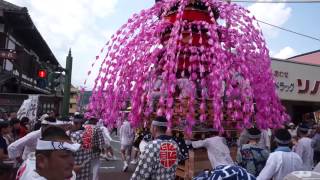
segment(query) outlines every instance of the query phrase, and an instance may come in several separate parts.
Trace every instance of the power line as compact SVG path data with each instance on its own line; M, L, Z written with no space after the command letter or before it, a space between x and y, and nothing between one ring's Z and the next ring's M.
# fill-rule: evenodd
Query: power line
M298 35L314 40L319 41L320 43L320 39L318 38L307 35L291 30L284 28L283 28L279 26L274 25L260 20L257 20L258 22L274 27L282 30L285 31Z
M290 0L284 1L286 0L282 1L278 0L274 1L270 1L264 0L265 1L249 0L231 0L231 2L235 2L248 3L302 3L306 4L311 3L320 3L320 0Z
M238 2L255 3L320 3L320 0L285 0L281 1L281 0L274 1L270 1L264 0L265 1L249 0L225 0L228 2ZM320 42L320 39L315 37L314 37L304 34L291 30L284 28L259 20L256 20L259 22L284 31L288 32L305 37L310 39L315 40Z

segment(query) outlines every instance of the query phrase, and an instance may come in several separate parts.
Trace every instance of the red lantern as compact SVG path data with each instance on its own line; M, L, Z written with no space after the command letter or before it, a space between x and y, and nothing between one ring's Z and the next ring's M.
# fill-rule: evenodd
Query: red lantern
M42 69L41 68L38 72L38 77L41 78L46 78L47 74L46 70Z

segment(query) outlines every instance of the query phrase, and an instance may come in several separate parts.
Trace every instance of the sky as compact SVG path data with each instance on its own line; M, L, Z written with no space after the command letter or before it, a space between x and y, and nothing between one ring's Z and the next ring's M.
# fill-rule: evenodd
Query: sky
M154 3L154 0L6 0L21 7L27 7L30 14L36 26L62 66L65 67L65 61L69 48L72 48L73 62L72 84L78 87L83 86L84 80L88 79L87 87L89 90L93 86L99 67L99 62L92 70L92 74L88 77L87 73L90 69L91 65L102 48L116 30L122 26L133 13L137 13L144 9L151 7ZM240 4L249 9L256 18L263 21L304 34L318 38L320 38L320 23L317 22L320 18L320 3L306 4L301 4L279 3L274 4L250 3ZM275 28L260 24L269 49L271 57L286 58L296 55L320 49L320 42L283 31Z

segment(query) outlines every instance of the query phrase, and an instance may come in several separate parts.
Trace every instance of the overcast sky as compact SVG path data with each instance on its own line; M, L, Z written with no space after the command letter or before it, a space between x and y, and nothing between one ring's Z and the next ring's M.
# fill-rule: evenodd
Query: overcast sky
M76 86L81 86L87 77L87 73L100 50L112 35L133 13L152 6L155 0L7 0L17 5L27 7L32 18L38 29L59 61L62 66L65 67L65 59L69 48L72 48L72 53L74 58L72 83ZM316 4L283 4L241 4L246 7L260 20L319 38L320 38L320 24L314 21L320 19L320 3ZM281 58L287 58L298 54L320 49L320 42L315 41L273 28L265 25L261 25L269 48L271 52L271 56ZM88 80L88 85L92 86L99 67L95 66L92 74Z

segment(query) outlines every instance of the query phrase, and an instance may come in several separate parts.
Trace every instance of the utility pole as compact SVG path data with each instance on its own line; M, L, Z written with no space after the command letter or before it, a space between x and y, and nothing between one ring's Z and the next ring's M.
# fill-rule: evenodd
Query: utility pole
M72 65L73 59L71 54L71 50L70 48L69 53L66 59L65 79L64 86L64 93L63 102L62 117L67 117L69 114L70 95L71 84L72 70Z

